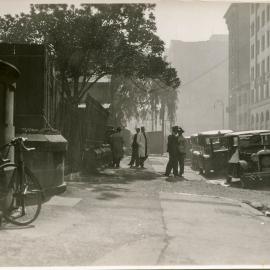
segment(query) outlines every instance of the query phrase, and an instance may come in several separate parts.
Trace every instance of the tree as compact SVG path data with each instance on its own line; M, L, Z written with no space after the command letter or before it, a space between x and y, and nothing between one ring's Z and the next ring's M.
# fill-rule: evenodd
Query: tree
M55 61L61 84L62 95L74 110L83 99L91 87L102 77L110 75L114 78L121 78L121 83L112 89L112 107L121 102L121 111L115 117L117 121L126 116L137 113L135 107L130 110L129 103L135 104L141 112L148 106L148 95L144 87L150 80L159 80L169 87L176 89L180 83L176 73L162 57L164 50L164 43L156 34L155 18L153 14L154 4L102 4L97 5L91 4L85 4L77 8L63 4L43 4L41 5L31 5L30 14L22 13L14 16L6 15L0 18L0 40L5 42L46 44L50 48L51 56ZM71 122L73 126L69 132L74 132L78 116L75 115ZM139 82L143 87L130 87L130 80ZM123 78L128 80L123 85ZM116 109L112 108L113 113L117 113ZM73 141L77 140L71 133L70 137L74 137Z
M43 5L31 5L30 14L22 14L13 16L7 15L0 19L1 26L0 35L1 40L8 42L44 43L49 45L56 60L62 83L62 90L67 98L77 104L96 81L106 75L127 76L137 77L141 79L163 76L165 80L179 80L175 74L170 74L166 63L161 57L164 50L164 43L156 34L155 18L153 14L154 5L148 4L124 4L102 5L84 5L80 8L64 5L41 4ZM82 83L78 84L81 77Z

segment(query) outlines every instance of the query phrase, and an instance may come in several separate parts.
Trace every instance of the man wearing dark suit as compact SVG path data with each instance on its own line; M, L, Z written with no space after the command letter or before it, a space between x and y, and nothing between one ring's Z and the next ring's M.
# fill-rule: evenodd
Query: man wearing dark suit
M173 170L174 177L178 175L178 149L177 151L178 143L178 126L173 126L172 129L172 134L168 136L167 151L169 154L169 160L167 164L166 169L165 176L169 176L171 172L172 168Z

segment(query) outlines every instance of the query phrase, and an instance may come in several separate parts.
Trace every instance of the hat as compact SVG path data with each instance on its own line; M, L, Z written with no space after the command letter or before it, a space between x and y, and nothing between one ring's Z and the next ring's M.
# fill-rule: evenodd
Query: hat
M173 126L172 129L173 132L177 132L178 130L178 126Z
M178 132L184 133L184 131L180 126L178 129Z

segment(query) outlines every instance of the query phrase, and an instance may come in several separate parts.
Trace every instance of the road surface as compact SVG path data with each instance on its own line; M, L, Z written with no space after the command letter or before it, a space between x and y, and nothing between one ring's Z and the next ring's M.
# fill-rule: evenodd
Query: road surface
M175 266L240 265L270 265L270 218L264 217L261 213L238 200L225 198L221 196L209 195L205 190L210 190L212 185L207 183L198 175L190 170L186 170L185 181L172 182L160 175L165 162L162 158L151 157L147 164L147 169L129 169L126 165L120 170L107 169L100 176L76 177L68 183L68 190L63 194L52 198L43 205L41 214L33 226L21 228L7 224L0 230L1 239L0 252L0 266L144 266ZM203 195L199 193L198 182L204 190ZM195 190L190 189L194 184Z

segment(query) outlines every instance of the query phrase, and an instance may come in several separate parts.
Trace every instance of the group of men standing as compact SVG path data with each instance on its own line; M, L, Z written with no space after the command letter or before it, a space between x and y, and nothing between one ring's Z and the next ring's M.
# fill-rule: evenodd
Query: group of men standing
M144 163L148 156L148 138L145 132L145 128L143 127L139 128L136 128L136 132L133 137L132 144L132 154L130 164L129 162L130 168L134 167L134 163L135 165L135 167L140 168L138 167L144 168Z
M148 156L148 140L147 136L145 132L145 127L140 127L142 128L136 128L136 133L133 137L132 144L132 154L130 164L129 162L130 167L133 167L135 163L135 167L139 167L143 168L144 167L144 163ZM112 152L112 167L117 168L121 167L120 166L120 162L124 155L124 140L123 136L121 132L121 127L118 127L114 133L110 136L110 144Z
M184 163L186 152L186 140L183 135L184 131L181 127L173 126L172 129L172 134L168 136L167 151L169 154L169 160L166 167L165 176L169 176L172 170L174 175L182 177L184 170ZM132 154L131 159L129 164L130 168L134 167L139 168L139 167L144 168L144 163L148 156L148 138L145 131L144 127L136 128L136 132L133 137L132 142ZM121 129L122 128L118 127L115 133L111 135L110 139L111 149L112 149L113 167L118 168L120 167L120 162L124 155L124 139L121 133ZM177 169L179 165L179 170Z
M182 177L182 176L184 172L184 161L186 153L186 140L183 135L184 131L181 127L176 126L172 126L172 134L168 136L167 152L169 153L169 160L167 164L166 169L165 176L169 176L171 172L172 169L173 171L174 176L178 176ZM178 164L179 166L179 172L178 169Z

